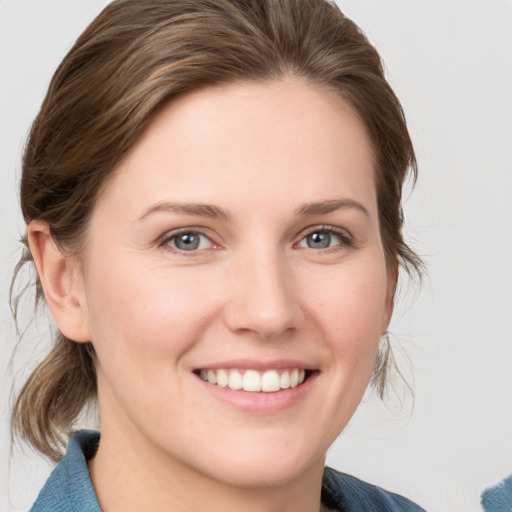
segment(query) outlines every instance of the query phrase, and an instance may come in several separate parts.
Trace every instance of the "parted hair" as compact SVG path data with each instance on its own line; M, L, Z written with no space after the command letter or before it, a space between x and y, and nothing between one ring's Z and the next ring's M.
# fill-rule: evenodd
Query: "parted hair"
M389 263L399 262L407 272L421 270L421 261L403 240L402 188L408 173L416 178L416 160L401 105L385 78L381 58L360 29L331 2L321 0L117 0L109 4L79 37L56 71L29 135L23 158L21 185L21 207L26 224L37 218L47 223L52 238L62 250L79 256L92 210L106 180L159 110L176 96L199 88L237 81L270 81L289 75L302 78L309 83L334 90L355 109L365 126L373 147L380 228L386 258ZM81 411L97 397L94 348L91 343L77 343L58 332L50 353L35 369L19 393L13 409L12 432L54 461L58 461ZM383 396L388 366L392 363L388 345L384 344L379 352L371 382ZM15 270L10 298L16 315L20 295L13 292L21 267L34 264L25 236L22 256ZM35 289L36 305L44 299L41 283L36 275Z

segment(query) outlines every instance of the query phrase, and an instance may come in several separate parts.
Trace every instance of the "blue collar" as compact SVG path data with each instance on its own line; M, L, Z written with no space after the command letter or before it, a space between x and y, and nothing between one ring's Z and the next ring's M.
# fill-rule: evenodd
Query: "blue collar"
M55 468L46 482L30 512L102 512L91 481L86 461L95 454L98 446L100 435L98 431L82 430L73 434L64 457Z

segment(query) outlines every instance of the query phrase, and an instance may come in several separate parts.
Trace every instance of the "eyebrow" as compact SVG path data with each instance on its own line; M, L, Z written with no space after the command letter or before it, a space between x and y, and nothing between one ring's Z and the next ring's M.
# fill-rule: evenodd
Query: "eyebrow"
M175 213L199 216L215 218L228 218L229 216L227 212L217 206L209 204L195 203L165 202L161 202L147 209L136 221L141 221L145 218L153 213L161 211L170 211Z
M302 206L297 212L298 215L309 216L327 214L340 209L356 209L363 213L367 218L371 218L368 209L361 203L352 199L345 198L343 199L335 199L308 203Z
M207 217L212 218L221 218L226 219L231 217L226 211L219 207L211 204L171 202L165 201L154 205L147 209L137 220L137 222L141 221L145 218L153 213L163 211L170 211L175 213ZM336 199L307 203L301 207L296 212L298 216L310 216L327 214L342 209L356 209L363 213L366 217L370 217L368 210L361 203L351 199L346 198L344 199Z

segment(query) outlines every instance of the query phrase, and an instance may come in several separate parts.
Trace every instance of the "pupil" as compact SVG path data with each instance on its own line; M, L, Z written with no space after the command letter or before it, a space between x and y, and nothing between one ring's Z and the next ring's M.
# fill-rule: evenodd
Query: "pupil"
M178 249L185 250L192 250L196 249L199 245L199 237L195 234L190 233L186 233L179 236L176 240L176 245Z
M318 233L313 233L308 236L308 243L309 247L314 248L325 248L329 247L331 239L331 235L329 233L321 232L316 232Z

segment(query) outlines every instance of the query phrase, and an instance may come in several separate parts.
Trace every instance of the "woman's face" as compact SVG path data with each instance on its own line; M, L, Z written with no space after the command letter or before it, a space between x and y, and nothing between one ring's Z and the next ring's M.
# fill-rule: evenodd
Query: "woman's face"
M289 480L323 463L325 452L350 419L362 397L373 369L380 338L391 317L395 270L386 265L379 229L372 152L364 127L350 107L330 92L290 78L270 83L244 83L205 89L183 96L163 109L124 159L102 193L92 215L84 258L83 289L84 320L98 357L100 414L105 440L109 433L153 459L234 485L256 485Z

